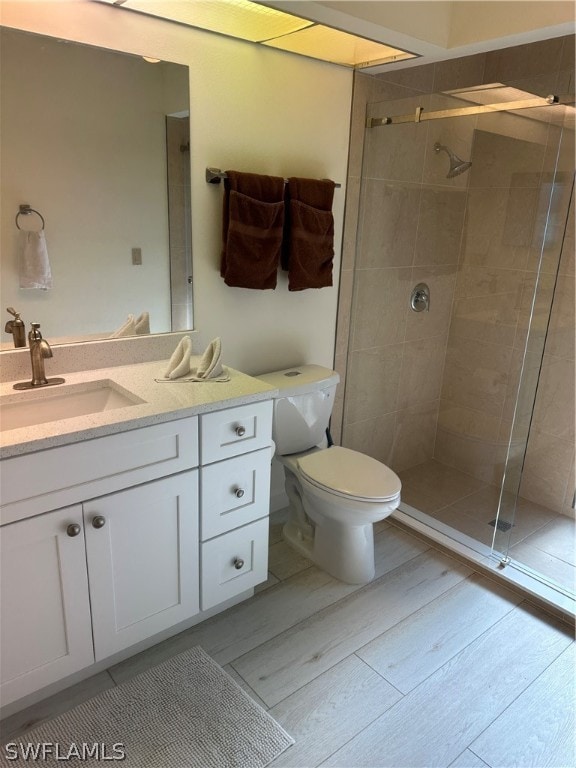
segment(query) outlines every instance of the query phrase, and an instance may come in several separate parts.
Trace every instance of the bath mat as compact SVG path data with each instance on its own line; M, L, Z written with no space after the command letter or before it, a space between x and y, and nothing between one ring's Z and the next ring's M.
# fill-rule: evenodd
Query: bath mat
M0 767L29 762L46 766L85 766L120 765L124 768L264 768L295 741L255 701L198 646L182 653L111 689L105 691L50 721L46 722L3 746L0 752ZM23 759L23 749L40 749L35 761L28 751L28 762ZM14 749L19 753L19 760L14 759Z

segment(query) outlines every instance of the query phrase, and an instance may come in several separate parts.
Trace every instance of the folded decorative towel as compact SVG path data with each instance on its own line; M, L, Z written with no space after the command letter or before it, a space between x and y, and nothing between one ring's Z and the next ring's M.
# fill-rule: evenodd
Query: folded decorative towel
M164 378L168 380L174 380L184 376L190 373L190 361L192 350L192 341L190 336L184 336L181 340L174 351L170 359L164 374Z
M197 381L212 380L229 380L229 376L224 373L221 361L221 339L217 336L208 346L203 354L199 364L196 369L191 369L192 379ZM221 377L226 376L226 378Z
M135 319L133 314L129 314L127 319L124 324L111 334L109 338L118 338L135 335L136 333Z
M230 381L230 376L227 371L226 367L223 367L222 375L214 378L200 378L193 376L171 380L166 378L157 378L154 380L158 383L169 383L173 384L206 382L213 383L227 382Z
M148 334L150 333L150 327L149 312L143 312L135 321L135 333L139 335Z
M223 218L223 244L221 258L221 275L228 286L256 289L272 289L276 287L278 265L281 251L284 220L284 181L281 177L226 171Z
M20 230L18 246L19 258L19 284L21 289L38 289L47 290L52 288L53 282L44 231L30 231Z
M289 205L287 215L286 235L282 259L282 266L289 271L289 290L293 291L331 286L334 251L334 222L332 212L332 207L335 184L330 180L317 180L292 177L288 181L288 191Z
M220 338L215 338L208 346L203 354L197 367L190 368L190 354L187 358L187 369L178 377L170 375L167 370L164 379L155 379L158 383L167 382L173 383L196 382L226 382L231 379L226 369L221 365L221 342ZM191 342L190 337L184 337L171 358L178 360L177 354L183 342L187 339ZM179 366L176 370L180 370Z

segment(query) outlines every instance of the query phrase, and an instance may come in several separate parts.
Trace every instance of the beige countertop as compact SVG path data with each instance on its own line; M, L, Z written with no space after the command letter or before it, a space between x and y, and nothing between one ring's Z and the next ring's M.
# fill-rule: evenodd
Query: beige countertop
M106 386L105 382L113 382L111 387L143 401L94 413L0 431L0 455L2 459L173 420L250 403L271 399L278 390L260 380L230 368L226 369L230 377L229 382L156 382L155 378L162 378L166 364L165 360L64 374L65 384L25 391L14 391L12 382L0 383L0 397L9 410L11 404L39 398L62 398L67 392L93 389L93 382L100 382L100 386ZM0 407L0 430L2 430L2 407Z

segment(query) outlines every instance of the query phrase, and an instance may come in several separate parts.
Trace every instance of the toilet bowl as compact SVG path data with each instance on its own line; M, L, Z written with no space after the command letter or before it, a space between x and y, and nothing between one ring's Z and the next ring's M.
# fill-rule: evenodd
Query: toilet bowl
M284 527L283 535L289 543L335 577L348 583L367 583L374 578L374 553L373 524L387 517L400 504L400 481L390 469L374 459L349 449L335 446L308 452L295 459L288 457L281 458L286 474L286 489L293 509L298 511ZM302 526L294 523L302 518L302 510L312 526L304 529L308 536L302 536Z
M274 402L273 433L277 458L284 466L285 486L289 501L289 519L283 529L283 536L290 545L321 568L342 581L355 584L370 582L374 576L374 552L373 523L386 518L400 503L401 482L395 473L379 461L353 450L337 446L327 447L325 435L339 378L335 372L319 366L309 365L259 376L280 391Z

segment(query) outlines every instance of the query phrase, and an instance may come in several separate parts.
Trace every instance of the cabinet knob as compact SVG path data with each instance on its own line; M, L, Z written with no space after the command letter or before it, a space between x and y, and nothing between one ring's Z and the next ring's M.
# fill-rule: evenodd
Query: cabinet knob
M78 524L69 524L67 527L66 532L69 537L75 537L79 535L81 531L81 526Z
M104 527L106 522L106 521L105 517L98 515L99 516L95 516L92 520L92 526L96 529L100 529Z
M238 437L242 437L245 435L246 431L245 427L241 425L240 425L235 428L235 433Z
M244 566L244 559L238 557L234 559L234 566L236 570L241 570Z
M238 487L237 486L234 490L234 495L239 499L243 497L245 492L242 488Z

